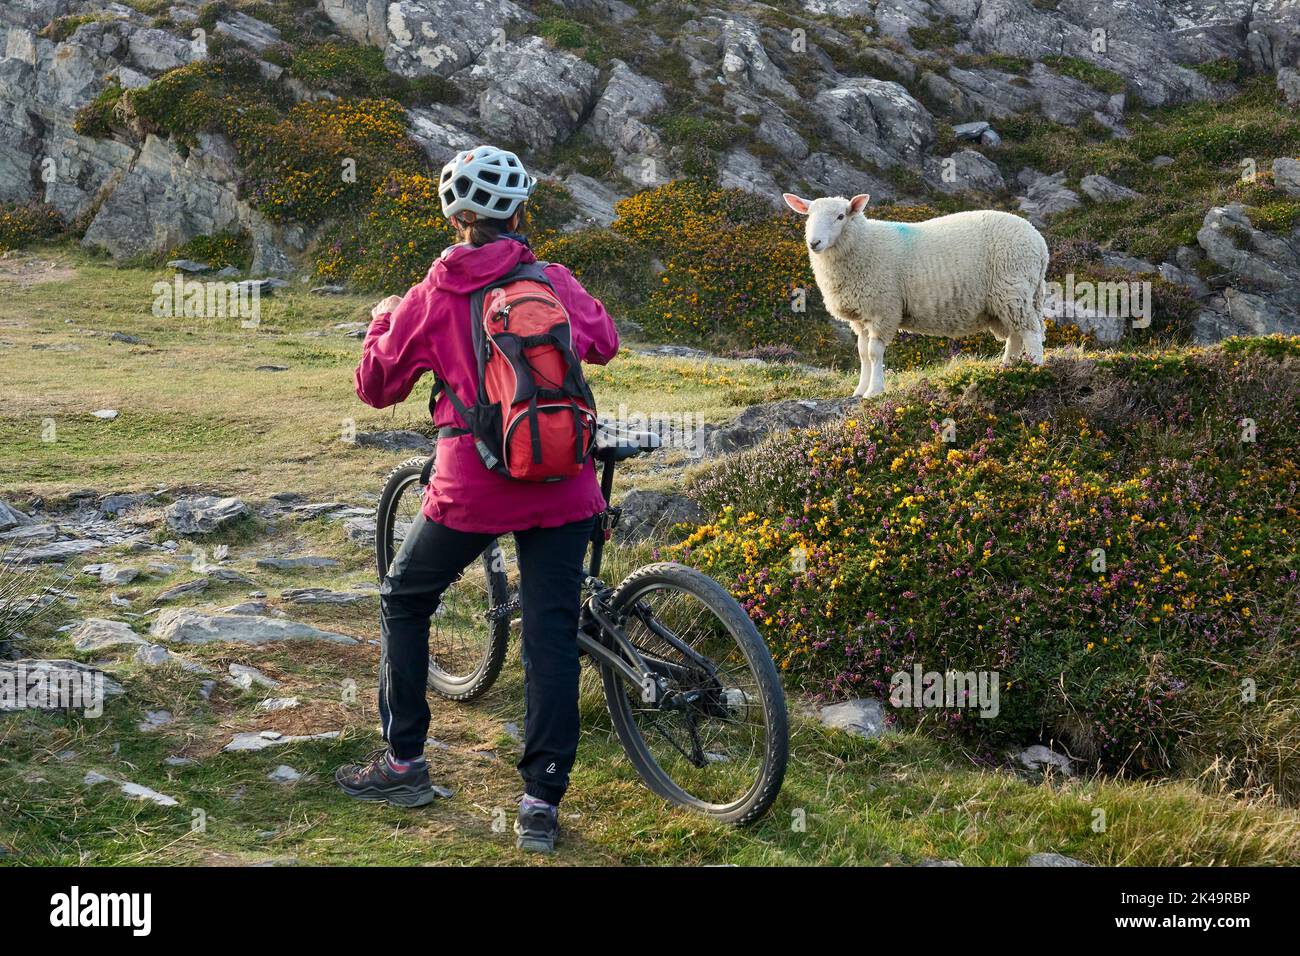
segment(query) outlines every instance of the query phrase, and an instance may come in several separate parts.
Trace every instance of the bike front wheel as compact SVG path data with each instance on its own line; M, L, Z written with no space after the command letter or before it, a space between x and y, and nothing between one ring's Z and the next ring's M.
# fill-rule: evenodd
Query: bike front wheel
M489 613L507 604L510 597L507 557L499 541L494 541L475 562L444 593L430 623L428 687L440 696L454 701L468 701L483 695L498 677L505 658L511 615ZM381 584L422 507L424 487L421 480L427 458L412 458L401 464L388 477L377 508L376 525L376 560Z
M772 806L782 784L788 759L788 715L779 677L767 646L740 605L716 582L698 570L674 563L658 563L634 571L614 592L609 607L659 681L653 693L630 683L616 668L602 664L602 676L613 725L634 767L651 790L670 801L728 823L743 825L756 821Z

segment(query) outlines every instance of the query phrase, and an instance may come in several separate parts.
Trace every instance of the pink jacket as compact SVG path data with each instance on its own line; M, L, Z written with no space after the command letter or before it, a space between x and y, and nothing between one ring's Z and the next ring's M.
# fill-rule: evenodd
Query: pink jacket
M477 372L472 347L468 294L518 265L536 260L525 244L504 238L480 247L451 246L433 265L425 279L410 289L394 312L377 316L371 323L354 377L357 395L371 407L382 408L404 401L425 372L432 371L467 404L474 402ZM438 440L436 470L423 500L423 513L431 520L460 531L496 534L539 527L554 527L598 514L606 507L591 460L578 476L554 483L534 483L512 479L488 470L479 459L469 435ZM618 352L618 333L601 302L592 297L563 265L550 264L545 271L570 315L574 350L583 361L604 365ZM433 415L436 427L465 425L445 396L440 396Z

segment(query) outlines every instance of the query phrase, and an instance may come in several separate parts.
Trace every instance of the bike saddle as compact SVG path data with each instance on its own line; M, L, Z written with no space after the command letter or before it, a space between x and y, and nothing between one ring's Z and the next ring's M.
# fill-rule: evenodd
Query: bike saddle
M661 437L654 432L633 430L616 423L600 420L597 425L597 431L593 457L601 462L613 462L626 460L644 452L655 450L661 446Z

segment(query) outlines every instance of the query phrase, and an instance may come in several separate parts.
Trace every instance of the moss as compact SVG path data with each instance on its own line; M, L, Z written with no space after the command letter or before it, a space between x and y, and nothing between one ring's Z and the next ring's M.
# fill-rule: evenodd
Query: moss
M98 13L86 13L58 17L40 31L39 36L56 43L60 43L68 39L82 26L92 23L115 19L110 14Z
M232 266L244 270L248 270L252 257L252 236L245 232L225 232L216 235L196 237L170 253L170 258L183 258L202 262L218 269Z
M1100 67L1084 59L1068 56L1055 55L1042 58L1042 63L1062 75L1073 78L1104 92L1113 94L1125 91L1126 83L1123 77L1113 71Z
M908 32L909 37L916 48L924 50L950 48L961 40L961 36L955 24L948 18L939 23L921 27L909 27Z
M1242 66L1236 59L1229 57L1224 57L1213 61L1195 64L1192 68L1202 75L1214 82L1219 83L1235 82L1241 78Z

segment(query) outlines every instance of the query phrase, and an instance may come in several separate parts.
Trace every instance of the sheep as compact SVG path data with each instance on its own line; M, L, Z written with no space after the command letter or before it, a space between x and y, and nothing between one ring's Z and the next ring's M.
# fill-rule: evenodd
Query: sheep
M783 199L796 212L806 216L806 241L816 281L830 315L848 324L856 334L861 373L854 397L874 397L884 390L884 351L899 331L955 337L987 330L1005 344L1002 360L1007 365L1024 355L1035 364L1043 362L1043 303L1049 254L1044 238L1027 220L1008 213L988 210L960 212L917 223L900 223L867 219L862 213L870 196L824 197L809 201L787 192Z

